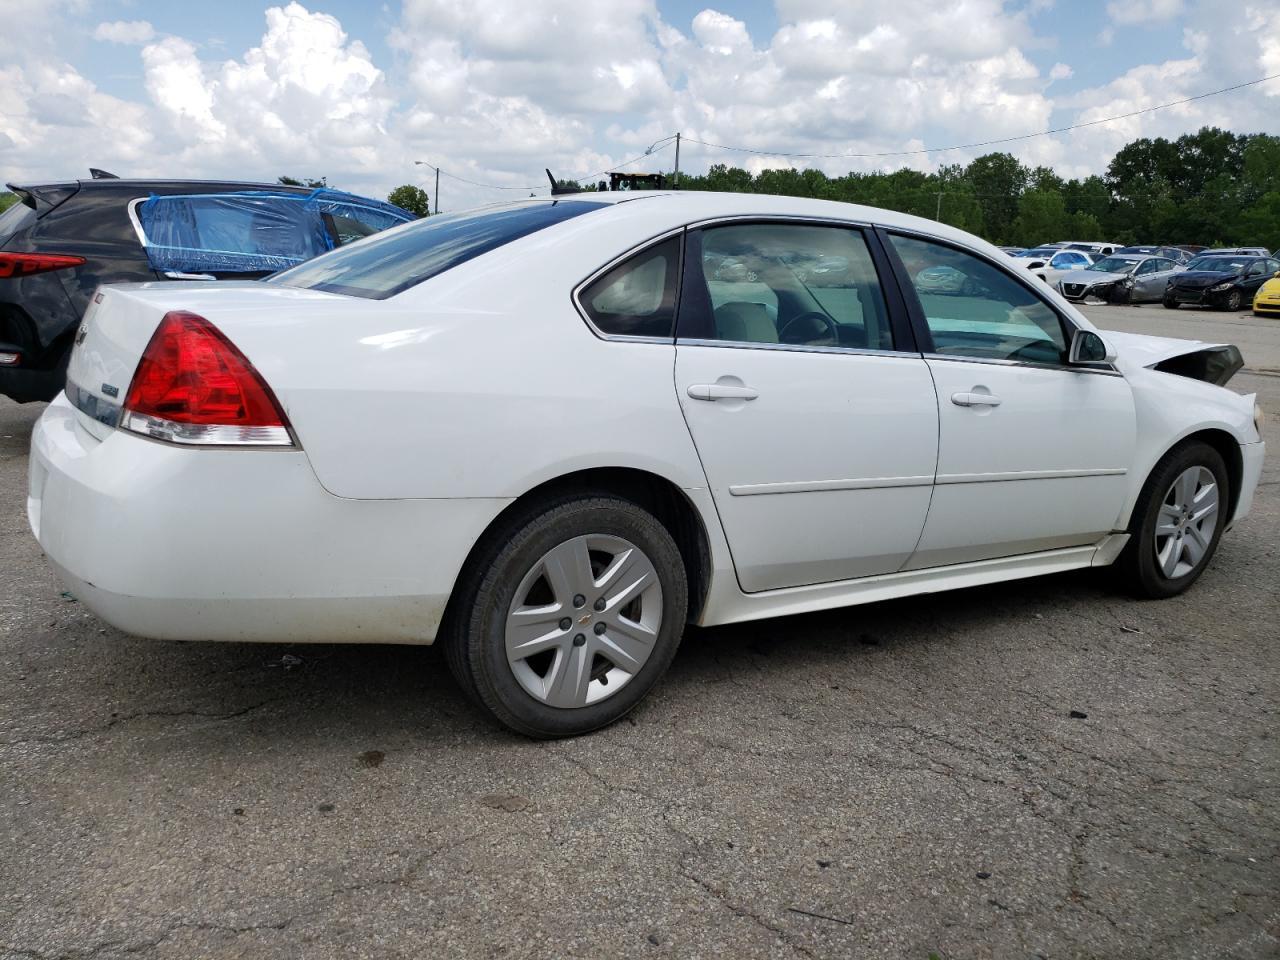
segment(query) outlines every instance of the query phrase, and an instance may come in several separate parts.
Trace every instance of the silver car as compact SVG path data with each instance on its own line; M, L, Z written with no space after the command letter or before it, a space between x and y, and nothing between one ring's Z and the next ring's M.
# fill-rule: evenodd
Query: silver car
M1156 302L1162 299L1168 281L1174 274L1185 270L1185 265L1163 257L1146 256L1138 254L1117 254L1099 260L1087 268L1070 272L1061 276L1056 287L1069 300L1078 302L1088 299L1097 299L1114 303Z

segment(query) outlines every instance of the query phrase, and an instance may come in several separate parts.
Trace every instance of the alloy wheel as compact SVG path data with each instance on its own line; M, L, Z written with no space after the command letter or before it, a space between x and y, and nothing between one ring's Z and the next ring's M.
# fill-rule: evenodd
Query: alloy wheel
M1184 470L1173 482L1162 501L1154 532L1154 546L1158 568L1165 578L1174 579L1187 575L1198 567L1213 542L1219 516L1219 489L1213 473L1205 467L1197 465Z
M616 695L644 666L654 649L662 623L663 609L662 590L655 566L640 548L618 536L595 534L570 538L544 554L522 578L507 614L505 629L506 658L517 681L528 694L551 707L566 708L584 707Z

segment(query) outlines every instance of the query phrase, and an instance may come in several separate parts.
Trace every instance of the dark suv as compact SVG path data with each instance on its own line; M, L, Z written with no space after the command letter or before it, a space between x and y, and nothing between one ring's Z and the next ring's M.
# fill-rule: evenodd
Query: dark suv
M21 201L0 214L0 392L20 402L50 400L62 389L68 357L78 324L95 289L101 284L172 279L257 279L343 244L414 218L411 213L393 205L334 190L232 182L126 180L106 177L99 179L9 187Z

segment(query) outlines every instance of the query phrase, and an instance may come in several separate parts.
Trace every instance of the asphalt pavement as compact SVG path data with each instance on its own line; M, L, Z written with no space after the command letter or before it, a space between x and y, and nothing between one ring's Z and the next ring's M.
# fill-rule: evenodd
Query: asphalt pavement
M1280 566L1280 469L1273 451L1251 516L1226 537L1209 571L1189 594L1162 603L1128 600L1095 573L1071 574L733 627L690 631L666 681L622 724L577 740L535 744L493 727L463 701L435 649L169 643L132 639L104 626L63 590L27 529L24 506L29 433L41 407L0 401L0 897L0 958L378 957L1259 958L1280 956ZM1232 383L1273 411L1266 438L1280 452L1280 323L1158 307L1089 309L1101 327L1240 343L1249 369Z

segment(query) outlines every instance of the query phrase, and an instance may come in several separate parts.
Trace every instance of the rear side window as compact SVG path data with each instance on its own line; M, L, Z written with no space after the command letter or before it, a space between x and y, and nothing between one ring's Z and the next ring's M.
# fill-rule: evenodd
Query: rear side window
M269 278L269 282L371 299L387 299L452 268L530 234L608 205L584 201L556 201L515 205L451 215L437 215L339 249Z
M412 214L392 205L338 191L319 189L309 194L266 191L239 191L211 194L178 194L153 196L137 204L136 217L145 239L148 258L154 270L222 274L263 274L289 268L336 247L412 219Z
M11 236L27 227L36 220L36 212L20 201L13 204L0 215L0 247L4 246Z
M594 325L605 335L668 338L674 337L675 306L680 255L680 237L673 237L639 253L611 269L582 290L578 300Z
M138 205L137 216L146 239L148 259L155 271L229 273L271 272L291 266L331 249L323 222L305 204L265 194L192 195L153 196Z

